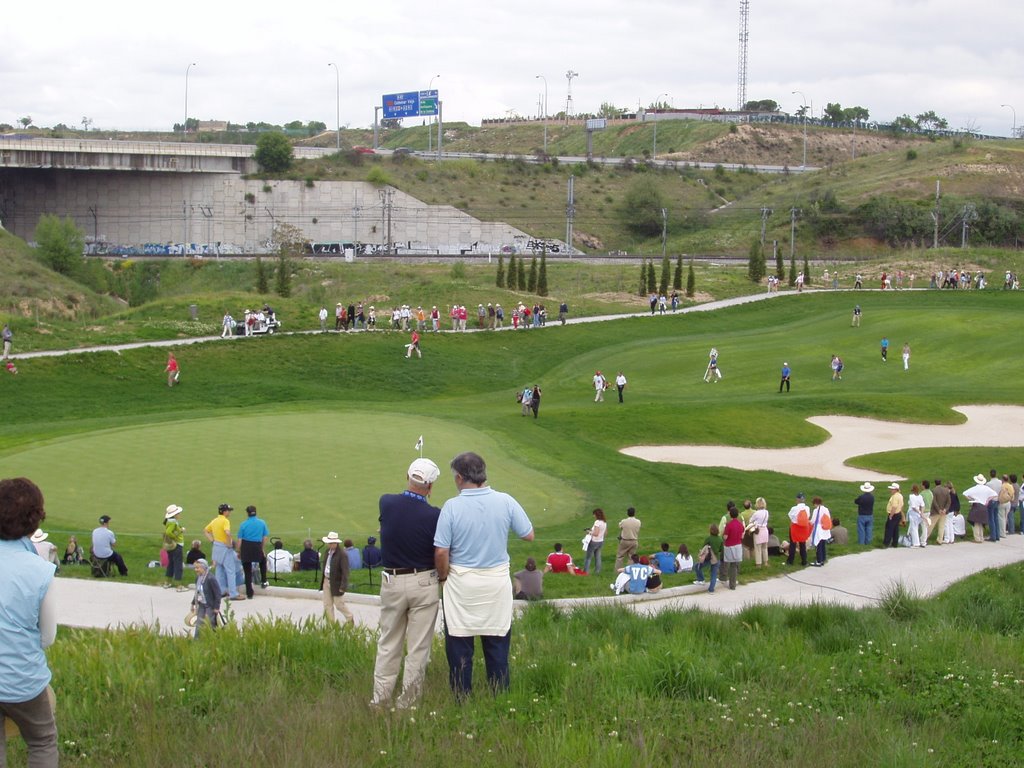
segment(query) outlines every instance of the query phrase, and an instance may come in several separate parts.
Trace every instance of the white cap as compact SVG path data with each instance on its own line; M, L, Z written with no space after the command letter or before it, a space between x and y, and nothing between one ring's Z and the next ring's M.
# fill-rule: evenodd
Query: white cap
M409 478L415 482L426 485L435 482L440 475L440 471L436 464L429 459L423 458L418 458L410 464L407 474Z

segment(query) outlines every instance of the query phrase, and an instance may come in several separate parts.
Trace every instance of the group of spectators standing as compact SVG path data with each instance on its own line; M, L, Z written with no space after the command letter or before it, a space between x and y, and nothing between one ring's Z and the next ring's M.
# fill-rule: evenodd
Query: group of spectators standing
M988 477L981 473L973 477L973 484L959 495L952 482L937 479L932 483L926 480L912 486L906 500L898 483L888 484L889 497L886 504L886 521L883 547L905 546L925 547L933 533L936 544L952 544L958 535L965 537L967 523L971 525L973 542L998 541L1009 534L1024 533L1024 508L1017 473L1000 473L991 468ZM874 500L870 484L865 484L856 502L858 507L858 543L871 543ZM963 515L961 494L969 505L967 516ZM908 528L905 534L900 533L900 528Z
M428 331L439 332L442 328L442 321L446 316L452 331L466 331L471 323L477 330L493 330L505 327L506 321L513 329L546 326L547 312L545 305L538 303L528 306L521 301L507 313L501 304L489 302L486 306L480 302L475 310L460 304L449 305L443 313L435 304L428 309L421 305L415 307L405 304L392 306L390 311L384 309L383 327L392 330L407 332L415 330L421 333ZM361 303L345 305L339 302L334 307L334 330L339 332L353 330L378 330L378 310L372 305ZM329 329L330 313L324 304L317 313L320 331L325 332ZM568 314L568 305L563 301L559 308L559 321L564 324ZM223 335L230 335L230 331L226 330ZM225 314L225 324L230 316Z

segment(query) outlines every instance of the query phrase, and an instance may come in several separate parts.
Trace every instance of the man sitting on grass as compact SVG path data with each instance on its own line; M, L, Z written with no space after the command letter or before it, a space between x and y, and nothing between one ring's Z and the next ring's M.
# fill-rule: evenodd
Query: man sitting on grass
M624 589L631 594L642 594L647 591L648 578L656 574L661 574L659 570L648 564L641 563L639 556L634 553L631 557L631 563L623 568L618 569L620 575L611 586L615 594L620 594Z
M544 573L564 573L575 574L576 569L569 554L563 552L561 543L555 543L553 552L547 557Z
M650 560L654 561L661 573L676 573L676 567L675 556L669 550L669 545L666 541L661 544L661 551L655 553L650 556Z

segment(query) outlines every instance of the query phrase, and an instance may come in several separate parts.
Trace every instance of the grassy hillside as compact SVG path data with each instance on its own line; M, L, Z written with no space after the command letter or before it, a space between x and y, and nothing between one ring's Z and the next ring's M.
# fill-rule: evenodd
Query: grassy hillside
M4 278L0 282L0 317L14 322L44 318L58 318L65 321L80 321L116 311L119 303L109 297L98 295L74 279L57 274L39 261L30 247L22 240L0 228L0 270Z
M595 140L595 156L635 156L642 159L626 170L585 163L566 168L552 163L536 166L515 159L515 154L534 154L522 141L535 126L452 129L460 137L450 149L506 153L511 159L494 162L370 156L347 154L298 164L292 178L368 180L395 186L429 203L453 205L481 219L505 221L539 236L564 238L568 175L575 176L576 246L588 252L625 251L650 254L660 252L660 213L646 232L630 225L636 222L636 208L625 205L632 191L646 190L653 208L668 210L667 245L670 252L744 256L761 233L762 209L774 211L767 220L766 240L777 240L788 252L791 208L797 209L797 250L812 257L876 255L892 247L930 246L936 179L941 181L942 202L940 244L960 246L963 206L971 204L978 215L970 220L973 244L1013 245L1024 232L1019 192L1024 184L1024 148L1017 142L946 138L933 141L870 134L853 137L835 129L815 128L808 133L808 163L819 163L822 169L808 173L758 174L749 170L695 169L687 164L696 161L800 166L803 135L792 126L742 126L731 132L728 127L689 121L661 123L658 144L674 167L659 169L643 163L642 152L650 149L649 127L629 126L603 132ZM562 126L549 153L581 154L582 131ZM894 212L859 210L873 198L901 200L911 208ZM413 141L419 128L408 128L387 139L390 146ZM859 152L851 159L854 140Z

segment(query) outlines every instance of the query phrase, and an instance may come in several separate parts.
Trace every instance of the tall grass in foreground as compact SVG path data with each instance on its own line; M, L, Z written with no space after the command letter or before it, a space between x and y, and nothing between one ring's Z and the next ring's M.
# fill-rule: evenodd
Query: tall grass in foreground
M148 632L62 631L50 654L57 694L62 760L64 766L239 766L349 765L370 766L704 765L951 766L1006 766L1018 764L1024 743L1019 707L1024 687L1024 565L977 574L933 601L891 594L879 608L860 611L816 604L791 610L769 605L752 607L733 617L687 611L640 618L621 608L594 608L564 614L544 604L533 605L513 629L512 689L495 698L479 690L467 705L457 706L449 695L442 643L436 642L422 706L411 712L374 713L368 708L375 646L372 634L311 622L299 627L269 622L230 627L195 641ZM12 745L12 765L24 759L21 745ZM478 654L477 684L484 682Z

